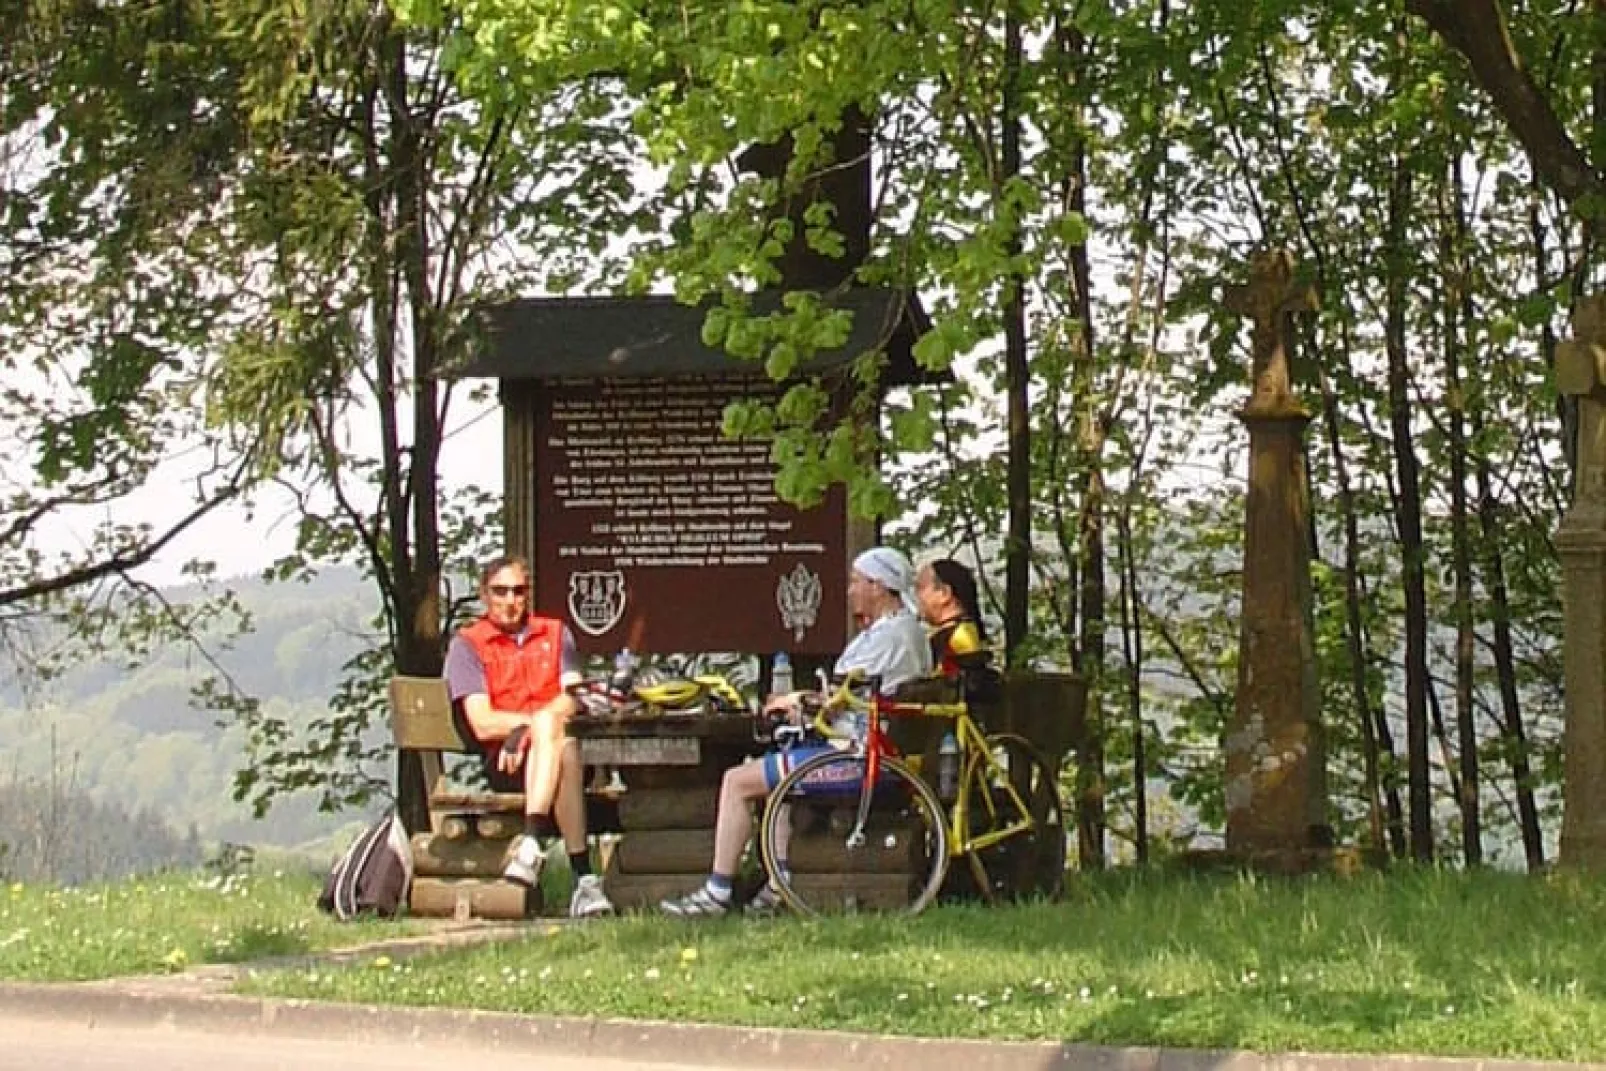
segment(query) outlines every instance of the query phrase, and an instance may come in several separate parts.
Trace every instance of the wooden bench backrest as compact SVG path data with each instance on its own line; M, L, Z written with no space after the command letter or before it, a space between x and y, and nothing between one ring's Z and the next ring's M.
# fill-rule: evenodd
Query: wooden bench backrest
M430 833L451 838L464 836L463 813L483 815L523 811L523 794L470 792L454 789L445 771L442 753L479 753L479 745L460 734L445 682L439 678L397 676L389 682L389 701L393 736L398 749L418 753L430 818ZM476 826L480 833L486 835L483 817Z
M441 678L396 676L389 683L389 695L392 731L397 746L404 750L474 753L479 751L478 745L462 736L452 715L452 707L445 681Z

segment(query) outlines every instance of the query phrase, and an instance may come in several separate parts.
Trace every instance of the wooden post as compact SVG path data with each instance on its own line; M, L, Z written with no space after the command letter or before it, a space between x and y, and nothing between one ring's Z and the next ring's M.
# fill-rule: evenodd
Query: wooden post
M1238 682L1234 715L1224 741L1226 767L1227 851L1247 857L1298 853L1327 844L1325 766L1314 655L1309 536L1309 500L1302 439L1310 417L1293 394L1290 369L1292 315L1316 308L1314 289L1294 282L1292 256L1278 249L1254 256L1248 284L1228 288L1226 307L1252 320L1252 394L1239 416L1250 432Z
M1573 317L1574 340L1560 342L1556 355L1557 390L1578 400L1574 499L1558 530L1556 542L1561 563L1564 616L1564 805L1560 849L1562 864L1594 870L1606 869L1606 409L1606 294L1581 298Z
M870 119L856 106L845 109L831 138L832 163L788 197L780 209L792 224L792 236L777 263L782 290L826 290L852 284L854 274L868 256L874 215L871 184L872 129ZM774 142L750 146L738 156L738 166L743 170L783 183L793 156L793 142L789 133ZM842 255L836 258L813 249L808 242L805 213L817 200L832 207L833 226L842 238ZM877 522L850 516L844 536L847 561L876 543ZM817 670L831 670L834 659L793 654L794 681L799 688L814 688ZM761 658L760 687L769 691L771 655ZM851 378L834 386L840 392L853 390ZM848 633L854 632L854 623L848 622Z
M503 380L500 385L504 430L504 500L503 507L504 543L507 553L522 555L533 564L536 553L535 525L537 515L535 481L538 427L535 417L535 399L541 385L533 381Z

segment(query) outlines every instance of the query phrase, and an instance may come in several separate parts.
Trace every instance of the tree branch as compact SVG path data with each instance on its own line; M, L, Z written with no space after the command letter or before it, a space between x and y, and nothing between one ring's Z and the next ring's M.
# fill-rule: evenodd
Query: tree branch
M1606 187L1554 110L1547 95L1524 66L1512 42L1504 13L1498 0L1407 0L1406 9L1424 20L1443 41L1466 60L1473 76L1525 151L1539 180L1576 210L1584 207L1585 198L1606 199ZM1582 213L1595 215L1598 209Z
M0 608L50 595L99 580L112 575L121 574L146 564L176 538L219 505L234 498L241 491L239 473L227 486L202 503L170 528L159 538L129 551L114 554L104 560L77 568L16 588L0 590Z

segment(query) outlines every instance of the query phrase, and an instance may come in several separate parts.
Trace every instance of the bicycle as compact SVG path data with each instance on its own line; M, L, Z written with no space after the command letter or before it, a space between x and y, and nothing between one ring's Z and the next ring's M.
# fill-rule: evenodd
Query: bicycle
M882 697L877 681L854 672L814 712L810 728L821 737L841 739L845 734L830 723L834 715L860 719L862 731L844 748L816 755L789 771L767 798L760 826L760 854L766 872L788 906L803 916L818 915L823 902L839 902L850 910L865 906L901 906L912 915L926 909L941 893L952 862L965 857L978 892L991 903L1002 894L1056 896L1062 890L1066 852L1064 814L1053 769L1030 742L1014 733L983 733L961 689L957 701L919 702ZM959 778L952 805L948 806L887 737L887 718L949 719L959 747ZM793 841L793 814L800 806L837 804L825 837Z

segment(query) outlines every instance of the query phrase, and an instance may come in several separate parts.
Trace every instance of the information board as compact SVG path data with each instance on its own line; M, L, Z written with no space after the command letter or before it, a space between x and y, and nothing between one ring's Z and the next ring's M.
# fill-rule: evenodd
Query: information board
M559 381L544 383L536 408L536 608L567 619L583 653L613 652L625 647L644 652L779 651L820 655L840 651L845 641L845 494L834 487L819 507L801 511L780 501L774 490L775 469L768 442L728 440L721 432L722 413L728 402L776 390L766 380L741 376Z

